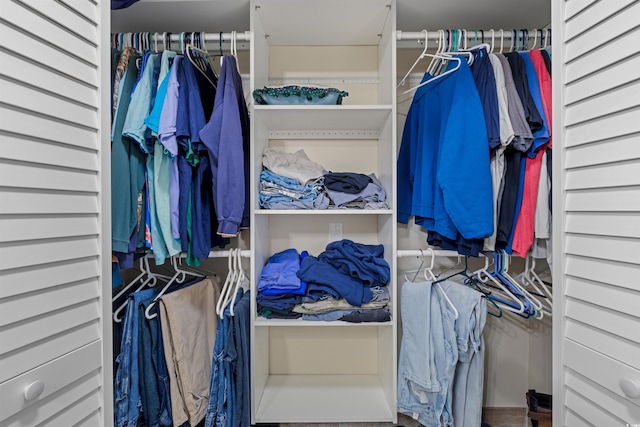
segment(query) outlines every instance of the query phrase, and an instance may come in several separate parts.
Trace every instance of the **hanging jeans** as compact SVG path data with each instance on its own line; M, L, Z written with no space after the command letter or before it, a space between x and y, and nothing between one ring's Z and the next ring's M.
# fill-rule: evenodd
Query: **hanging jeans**
M452 402L454 425L458 427L478 427L481 423L483 396L484 362L484 342L482 333L486 322L486 300L480 292L452 281L446 281L441 283L442 288L458 311L458 317L455 321L455 331L457 339L458 357L454 378Z
M458 354L452 314L439 289L428 282L415 283L405 282L401 289L401 311L403 326L403 334L399 361L398 378L398 411L412 417L427 427L452 425L452 415L450 407L447 403L453 379Z

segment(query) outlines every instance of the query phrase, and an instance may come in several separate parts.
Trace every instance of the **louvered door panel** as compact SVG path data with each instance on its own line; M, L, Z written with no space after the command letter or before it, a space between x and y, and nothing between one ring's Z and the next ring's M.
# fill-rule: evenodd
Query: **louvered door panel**
M107 306L102 297L104 290L110 288L109 220L108 185L109 129L109 88L108 4L81 0L50 1L28 0L7 0L2 3L0 22L0 400L0 427L47 425L63 426L111 424L110 380L105 385L104 374L111 378L110 363L103 369L102 360L109 352L110 339L104 340L103 307ZM40 396L28 402L23 395L25 388L34 381L42 381L45 389Z
M575 426L608 426L638 423L640 419L640 398L622 387L625 381L635 382L640 387L640 208L640 48L637 37L640 0L586 2L579 0L567 0L554 4L554 131L554 246L559 249L554 252L554 371L554 425Z

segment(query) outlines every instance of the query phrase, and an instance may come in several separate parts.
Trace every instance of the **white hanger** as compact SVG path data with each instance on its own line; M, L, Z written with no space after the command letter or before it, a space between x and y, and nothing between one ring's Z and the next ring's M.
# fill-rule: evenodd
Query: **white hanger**
M182 283L186 278L186 274L193 275L199 277L204 277L203 275L195 274L191 272L179 268L178 263L176 257L171 257L171 263L175 270L175 274L171 277L167 283L154 298L145 311L145 316L148 320L157 317L158 313L151 313L152 306L153 308L157 302L166 292L170 286L174 283Z
M432 248L425 249L430 252L431 258L430 266L424 268L424 276L426 281L431 283L435 282L435 286L439 288L443 296L447 302L451 309L454 314L454 318L458 320L459 313L455 306L446 293L442 287L441 284L436 282L436 281L436 276L433 272L433 268L435 263L435 254ZM422 256L421 263L420 267L416 270L409 270L405 272L404 276L406 281L413 282L419 273L423 269L424 261L424 253L422 249L420 249ZM411 273L416 273L412 280L409 279L407 275Z
M235 297L234 293L236 290L238 282L242 280L241 275L243 274L241 270L240 259L239 255L240 249L233 249L232 252L231 257L233 273L232 272L231 278L226 288L227 290L225 293L220 309L219 316L222 319L224 316L224 312L226 308Z
M231 34L231 52L232 56L234 56L238 73L240 73L238 56L237 49L237 31L232 31Z
M416 66L426 55L428 47L428 34L427 30L423 30L421 31L425 33L425 41L424 48L422 52L408 71L397 86L398 87L404 85L407 78Z
M542 303L529 292L525 287L509 274L508 269L510 262L510 256L504 252L503 255L503 269L501 272L502 276L504 277L516 287L516 289L520 290L533 306L537 309L539 314L536 318L541 320L544 316L542 309Z
M462 61L460 58L454 56L444 55L435 55L427 54L424 56L430 56L437 57L443 59L456 61L457 63L456 67L446 71L443 73L439 74L424 82L416 86L401 93L400 95L403 95L412 92L425 85L431 82L443 77L456 71L459 69Z
M446 43L444 30L438 30L438 36L439 34L438 42L438 46L432 60L427 68L427 72L433 76L437 63L437 55L441 54L444 50L445 44Z
M430 253L431 258L431 262L429 267L424 267L425 259L425 255L423 249L419 249L421 254L421 261L420 265L418 269L412 270L406 270L404 274L405 281L414 282L417 277L422 270L424 272L424 276L426 281L437 280L433 273L433 269L435 262L435 254L432 248L425 249ZM413 278L409 278L410 274L414 274Z
M488 53L493 53L495 46L495 33L494 29L490 29L491 33L491 47Z
M536 46L538 37L538 30L536 29L534 29L534 38L532 48L531 46L530 50L534 50Z
M546 29L545 32L544 40L544 44L542 47L542 49L546 49L547 48L548 40L549 39L551 34L550 31L551 31L550 29Z
M236 253L236 258L238 271L238 275L234 289L232 295L230 308L230 312L231 316L234 316L234 308L237 297L238 290L241 286L244 287L246 276L242 267L242 262L241 251L239 248Z
M534 269L530 266L526 273L523 277L523 282L527 284L533 288L537 293L541 295L540 300L543 305L542 310L546 316L552 317L553 305L552 296L545 284L541 282L537 283L536 279L537 275L533 270ZM533 260L535 259L529 255L529 257ZM535 266L535 261L531 263Z
M505 30L501 29L501 34L500 49L499 53L501 54L503 53L504 41L504 31Z
M499 301L494 301L503 308L514 313L519 314L524 313L525 310L524 303L518 298L502 283L498 280L488 271L489 263L489 258L486 256L484 267L476 271L472 275L479 281L486 284L490 282L497 287L502 290L509 300L513 301L518 308L513 307L510 305L504 304Z
M236 276L235 261L235 253L236 249L232 248L229 252L228 263L228 271L227 275L216 304L216 313L220 318L224 318L224 312L226 296L230 291L230 289L233 285Z
M530 253L525 259L525 270L518 276L523 284L527 285L534 289L539 294L543 296L540 302L542 306L541 310L545 315L552 316L552 295L545 284L542 281L534 270L535 266L535 259Z
M114 302L130 290L129 289L145 275L147 276L141 283L139 287L134 292L138 292L147 287L154 287L157 283L159 279L168 280L171 278L165 275L154 273L150 269L148 257L142 257L140 260L140 267L143 272L133 280L124 288L113 297ZM114 309L113 318L114 322L121 323L123 318L119 316L127 305L127 301L123 302L115 311Z

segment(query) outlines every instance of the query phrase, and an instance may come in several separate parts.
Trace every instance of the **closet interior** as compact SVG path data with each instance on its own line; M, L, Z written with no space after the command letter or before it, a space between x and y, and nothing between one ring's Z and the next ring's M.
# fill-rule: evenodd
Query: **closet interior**
M419 0L110 0L3 0L0 21L0 427L136 425L142 411L162 415L162 424L173 425L168 402L139 395L123 366L150 355L121 352L118 321L154 329L160 319L152 311L160 307L167 313L180 292L198 290L209 296L191 298L193 306L211 302L210 293L224 306L201 310L216 317L216 327L195 335L192 328L165 341L197 340L199 363L183 363L180 372L206 367L214 378L239 379L242 395L220 392L225 383L197 374L199 391L179 395L175 416L214 425L233 397L244 405L241 425L265 422L354 422L413 425L420 414L397 415L407 370L400 367L410 326L421 325L402 311L412 306L420 316L425 289L436 297L444 321L457 325L464 307L453 303L460 289L484 292L487 311L484 339L483 387L474 391L476 414L493 427L502 425L492 414L512 414L508 425L527 425L527 398L554 390L553 424L572 426L638 425L640 419L640 338L638 325L640 248L640 150L638 23L640 0L429 1ZM552 82L553 128L552 193L553 266L541 258L523 259L492 250L477 258L428 245L434 227L427 214L399 209L405 199L404 136L421 96L450 77L468 71L498 51L518 63L520 53L548 69ZM113 235L121 251L134 241L111 220L122 220L116 183L145 181L167 187L166 174L147 175L174 163L172 139L156 151L152 168L145 155L136 155L136 168L114 171L112 155L124 153L111 136L118 71L112 68L116 44L162 54L151 59L135 52L126 85L136 97L137 68L167 73L168 50L187 52L184 71L210 92L224 68L236 96L235 108L246 106L249 121L243 132L242 165L223 175L238 191L204 192L183 188L207 202L212 195L246 196L243 214L223 217L223 228L197 216L212 212L182 197L199 237L180 227L141 227L140 242L164 229L171 247L156 248L124 272L113 268ZM264 281L273 261L291 255L298 270L322 262L335 269L335 252L349 247L373 253L377 276L356 288L382 299L372 322L351 322L367 317L360 310L317 314L299 302L318 291L320 306L337 303L326 297L332 284L297 279L281 289ZM208 181L205 152L218 152L195 132L207 114L180 130L182 157ZM312 84L311 93L340 101L335 105L264 105L255 96L296 95ZM274 171L274 160L295 158L321 172L308 187ZM374 191L371 197L330 198L330 186L347 178ZM450 164L449 176L466 175L469 190L489 177L468 178L474 168L467 162ZM478 217L488 208L453 180L465 207L478 206ZM234 340L240 341L242 375L229 376ZM142 224L144 202L128 211L126 226ZM150 365L142 363L145 391L161 391L152 383L163 375L145 375ZM453 132L471 129L464 116L448 123ZM511 157L510 173L534 163L521 155L520 164ZM487 43L490 47L461 55L450 52ZM219 245L200 240L209 224ZM163 360L164 345L152 347L151 360ZM212 338L224 324L228 341ZM536 61L526 50L547 50ZM452 229L434 229L453 241ZM138 153L150 151L146 135ZM424 220L428 231L406 215ZM175 310L172 314L194 314L194 310ZM208 55L215 75L204 66ZM205 409L202 398L212 396Z
M389 269L390 321L355 323L351 322L270 318L259 315L261 307L254 293L251 299L251 418L253 422L396 422L398 359L400 337L399 295L408 270L420 269L425 258L415 252L401 254L402 250L426 249L426 233L416 225L398 225L396 180L399 143L412 94L401 96L400 78L406 74L427 43L430 52L436 48L435 31L426 40L413 15L400 17L403 3L384 0L334 1L255 0L243 5L242 13L218 2L190 2L189 6L200 15L211 13L212 23L196 28L185 12L175 15L177 2L142 1L128 9L112 12L112 33L151 31L146 35L161 45L168 36L174 48L198 38L188 30L203 30L204 47L211 53L229 53L229 39L235 36L239 49L237 55L245 99L249 107L251 145L248 153L249 227L231 239L225 250L242 247L248 256L241 261L255 293L262 270L271 256L291 248L318 256L329 243L345 239L367 245L381 245ZM370 209L270 209L262 204L260 195L263 155L267 149L294 153L300 150L326 170L375 175L386 192L386 206ZM550 371L545 368L543 376L530 370L532 365L550 365L550 326L531 326L531 320L515 320L506 318L490 320L485 332L487 339L485 407L525 407L524 394L528 388L551 389ZM317 85L337 88L346 93L340 105L259 105L252 96L252 90L287 85ZM459 269L460 257L440 250L435 258L436 269L444 274ZM213 249L211 260L201 260L204 267L219 274L223 283L228 261ZM426 64L419 64L406 81L407 87L417 85ZM516 35L502 30L505 51ZM469 272L481 267L483 260L469 260ZM522 27L512 15L503 28ZM489 31L481 35L476 31L478 42L490 41ZM444 28L437 20L432 20L429 28ZM523 270L525 265L512 267L512 271ZM415 12L426 17L424 9Z

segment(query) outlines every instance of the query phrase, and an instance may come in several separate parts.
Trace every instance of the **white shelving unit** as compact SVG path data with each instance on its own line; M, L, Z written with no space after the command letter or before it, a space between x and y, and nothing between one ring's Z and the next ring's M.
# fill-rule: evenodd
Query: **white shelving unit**
M264 265L272 254L291 247L318 255L329 242L329 224L342 223L343 238L366 244L383 244L386 258L391 267L391 321L362 324L342 322L313 322L298 320L267 319L257 316L257 302L252 301L252 422L355 422L396 421L397 304L396 269L396 185L395 26L396 0L328 0L321 2L310 0L251 0L251 90L277 84L295 84L300 81L337 82L325 85L349 91L341 106L282 106L254 105L251 110L252 206L251 246L253 289ZM292 152L302 148L314 160L329 170L374 173L384 186L390 208L382 210L354 210L286 211L261 209L258 204L259 175L262 169L262 153L267 147Z

